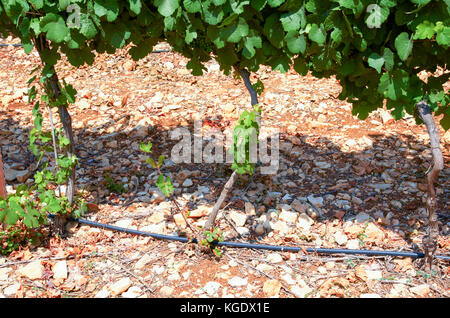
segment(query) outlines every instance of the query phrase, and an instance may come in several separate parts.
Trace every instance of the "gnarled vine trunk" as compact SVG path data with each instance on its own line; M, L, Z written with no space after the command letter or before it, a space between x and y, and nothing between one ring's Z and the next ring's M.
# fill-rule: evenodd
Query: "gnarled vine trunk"
M422 101L417 104L417 113L426 126L430 141L433 162L433 166L427 177L428 186L427 184L428 197L426 201L428 220L428 224L427 235L424 237L423 242L425 254L425 266L431 271L432 261L437 248L437 241L439 233L439 225L438 225L436 209L437 205L436 193L434 183L440 171L444 168L442 151L440 147L440 142L439 133L432 116L430 108L425 101Z

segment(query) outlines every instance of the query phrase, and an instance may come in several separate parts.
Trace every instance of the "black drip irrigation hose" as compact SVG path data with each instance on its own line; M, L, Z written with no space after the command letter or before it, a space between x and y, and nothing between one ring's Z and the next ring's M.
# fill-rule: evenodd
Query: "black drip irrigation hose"
M310 253L327 254L348 254L355 255L378 256L408 257L415 258L423 258L425 253L415 252L387 251L383 250L369 250L341 249L319 248L306 248L289 246L266 245L238 242L221 241L223 242L213 242L216 246L221 246L239 248L260 249L283 252L301 252L305 251ZM84 219L70 219L81 224L132 234L152 237L156 239L176 241L184 243L199 243L195 238L191 240L187 237L183 237L159 234L140 231L96 222ZM450 261L450 256L442 255L434 255L434 257L443 260ZM49 213L49 217L53 218L55 216Z

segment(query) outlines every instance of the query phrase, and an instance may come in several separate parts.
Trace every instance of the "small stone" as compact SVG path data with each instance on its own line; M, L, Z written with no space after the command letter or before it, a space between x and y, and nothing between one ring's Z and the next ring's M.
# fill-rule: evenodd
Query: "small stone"
M266 258L267 261L273 264L281 263L283 260L280 254L276 253L270 253Z
M296 225L299 227L301 227L306 230L309 230L311 226L314 222L314 220L309 216L305 213L303 213L299 215Z
M235 223L235 225L239 227L243 226L246 222L247 218L247 215L243 213L238 212L233 210L233 211L230 212L230 216L231 220Z
M241 235L244 236L248 235L250 232L250 230L246 227L242 227L243 226L239 227L236 227L237 232Z
M135 67L135 62L133 61L127 60L129 61L127 61L123 64L123 68L127 71L133 71Z
M28 170L17 170L9 168L8 167L5 171L5 179L10 182L17 179L19 182L23 182L24 181L23 178L28 174Z
M12 270L11 268L5 267L4 268L0 268L0 281L6 281L8 279L9 275L9 274Z
M261 223L259 223L255 228L255 230L254 230L257 235L261 235L265 234L265 228L263 224Z
M291 232L291 227L289 227L286 223L286 222L280 220L274 223L270 222L267 222L273 230L277 232L281 235L284 235L289 234L290 230Z
M170 281L176 281L181 279L181 277L177 271L176 271L172 273L166 278Z
M169 70L175 69L173 68L175 67L174 64L171 62L169 61L164 63L164 67Z
M207 294L211 296L218 292L218 291L221 286L221 284L217 282L213 281L211 281L207 283L201 289L202 292L206 292Z
M149 262L153 260L153 259L150 255L146 254L144 254L144 256L139 259L136 263L134 267L139 270L145 267L145 265L149 263Z
M255 208L253 204L249 202L245 202L245 206L244 204L245 209L245 213L248 215L255 215L256 213L256 212Z
M357 214L355 219L356 221L356 222L360 223L364 223L369 220L372 219L370 218L372 217L367 214L363 212L362 212L358 214Z
M75 102L75 105L82 110L85 109L89 109L91 107L90 102L86 99L82 99L80 100Z
M352 196L351 199L352 202L359 205L363 203L363 201L359 198L355 196Z
M117 140L112 140L114 141L107 142L105 145L106 147L113 148L117 148L118 146L118 144Z
M284 274L281 278L289 285L293 285L297 283L297 281L293 279L291 274L288 273Z
M120 295L124 298L137 298L142 295L142 289L136 286L132 286L125 292Z
M382 230L377 227L374 223L369 223L365 230L364 234L367 236L363 239L366 241L371 242L380 242L384 240L385 234Z
M378 270L374 270L366 269L367 278L370 280L378 280L382 278L383 276L382 271Z
M401 202L396 200L392 200L391 203L392 206L398 209L401 209L402 208L402 204Z
M268 272L274 269L274 267L265 263L261 263L256 266L256 269L263 272Z
M31 280L39 279L43 276L44 267L41 263L40 261L34 261L21 268L17 271L20 275L27 277Z
M294 212L282 211L279 215L279 220L284 221L290 223L296 223L298 217L298 213Z
M394 122L394 118L392 117L391 113L383 109L379 109L378 112L380 116L383 123L384 124L386 125Z
M161 211L155 211L147 220L152 223L159 223L165 220L165 213Z
M264 294L268 297L273 297L279 294L280 290L282 286L280 282L276 279L266 280L263 286L263 290Z
M341 231L339 230L335 232L334 236L333 236L337 244L338 243L339 245L343 245L347 243L348 239L347 236Z
M322 123L326 123L327 121L327 116L323 115L325 114L320 114L317 119L318 122Z
M312 195L311 195L307 197L308 201L312 204L317 207L322 207L323 205L323 198L321 197L315 197Z
M159 294L163 297L166 298L172 296L173 292L174 292L174 288L173 288L169 286L164 286L159 290Z
M410 288L410 291L415 294L421 297L426 297L430 292L430 287L426 284L423 284L413 287Z
M189 212L189 217L193 218L197 218L202 217L208 215L210 211L212 208L208 206L204 205L201 205L197 207L198 208Z
M148 133L149 130L147 126L139 125L135 127L135 135L138 137L145 137L149 134Z
M185 179L185 180L182 185L184 187L191 187L193 185L193 181L189 178Z
M314 162L314 165L319 168L322 169L327 169L331 167L331 164L327 162Z
M303 298L308 297L313 291L312 287L306 286L301 287L296 285L294 286L293 286L291 290L296 296L296 297Z
M235 105L231 104L226 104L223 108L223 109L225 112L226 113L232 113L235 109Z
M105 288L103 288L103 289L96 293L95 298L106 298L110 296L111 294L109 290Z
M351 239L353 240L348 240L345 247L348 249L359 249L359 240L355 239Z
M178 213L174 215L174 221L176 225L182 228L187 226L186 222L182 214L180 213Z
M386 190L392 187L393 185L391 184L381 183L378 183L374 184L368 184L368 186L374 189L379 190Z
M166 197L167 198L159 189L154 189L156 190L152 190L152 195L149 203L159 203L165 201Z
M20 283L16 283L16 284L11 285L3 289L3 294L7 297L11 297L15 296L18 291L21 287L21 285Z
M248 284L248 282L247 278L243 278L236 276L235 276L228 280L228 284L233 287L237 287L244 286Z
M389 297L404 297L404 296L407 292L408 286L404 284L400 283L396 283L391 289L389 295Z
M295 200L291 203L291 207L296 211L300 213L305 213L305 208L302 202L301 201L296 199L297 200Z
M130 228L132 226L133 220L134 219L123 219L121 220L120 220L116 222L115 221L115 226L120 227L126 228Z
M121 294L126 291L131 287L132 283L131 279L127 277L121 279L109 287L110 292L113 297Z
M56 279L67 279L68 273L67 268L67 264L66 260L62 260L57 262L56 262L52 269L53 273L53 278Z
M355 147L357 145L357 141L353 139L348 139L345 143L346 146L350 148Z

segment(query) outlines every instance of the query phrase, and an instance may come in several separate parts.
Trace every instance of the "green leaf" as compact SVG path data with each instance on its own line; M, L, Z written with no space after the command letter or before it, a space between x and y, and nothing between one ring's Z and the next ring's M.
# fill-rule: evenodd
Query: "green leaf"
M254 56L256 51L255 48L261 48L262 46L262 40L260 36L256 35L255 36L251 36L245 37L244 42L244 46L243 51L242 53L245 58L250 59Z
M96 28L94 23L91 19L87 14L81 13L80 16L80 33L85 36L87 40L94 38L94 37L98 32L97 28Z
M168 197L170 196L174 189L174 188L171 181L169 177L166 178L166 180L165 180L165 176L162 174L160 174L156 182L157 187L161 190L162 193Z
M44 6L44 0L29 0L29 1L32 5L34 8L39 10L40 9Z
M302 22L305 18L303 9L300 9L296 11L293 11L281 14L281 16L280 20L284 30L287 32L293 31L297 31L300 29Z
M383 57L376 53L372 53L369 57L368 59L368 63L372 68L376 69L379 74L381 71L382 66L383 66L385 61Z
M59 43L61 42L70 34L69 29L66 25L64 19L58 15L49 12L46 16L41 19L40 26L42 32L46 32L46 35L49 40Z
M326 39L326 33L324 29L323 25L312 24L312 25L309 31L308 36L310 40L315 42L320 45L322 45L325 43Z
M149 153L151 152L152 144L151 142L148 142L146 145L143 141L140 145L140 150L142 150L144 152Z
M9 208L7 213L6 222L7 224L11 225L16 224L20 217L22 217L26 214L20 203L20 197L11 197L9 200Z
M450 27L446 26L444 27L438 31L437 30L436 41L439 45L446 47L449 47L450 45Z
M224 28L220 33L222 38L229 42L234 43L235 43L239 42L242 38L247 36L249 31L249 27L244 18L240 18L232 24Z
M398 55L402 61L406 61L407 57L408 58L412 51L413 45L412 37L410 38L407 32L402 32L396 37L395 42L395 46Z
M184 0L183 3L184 8L185 6L186 11L190 13L194 13L201 12L202 6L202 4L200 0Z
M430 22L426 19L425 21L416 26L416 31L413 38L416 39L430 39L434 36L435 32L435 27L434 23Z
M47 206L48 211L50 212L57 213L61 211L62 211L62 206L61 206L59 201L55 198L51 199Z
M137 15L139 15L141 11L142 5L141 0L129 0L130 10Z
M252 7L256 9L257 11L261 11L266 5L267 4L267 0L252 0L251 3Z
M155 0L154 5L158 8L158 12L163 16L166 17L172 15L179 6L179 0Z
M384 64L385 66L388 71L391 71L394 65L394 58L395 60L394 53L388 48L384 48L383 54Z
M146 161L146 163L152 166L152 167L156 169L158 167L153 158L147 158Z
M70 3L70 0L58 0L58 8L61 12L62 11L66 10Z
M161 167L163 164L165 159L164 155L160 155L158 158L158 167Z
M378 89L378 93L384 94L385 97L390 99L394 101L398 101L400 100L407 99L408 96L409 86L410 85L408 72L401 70L396 70L390 73L384 73L380 78Z
M279 19L279 14L277 13L273 13L265 20L264 27L263 26L264 35L269 39L270 43L271 44L276 48L281 48L285 35L283 29L283 28Z
M444 130L446 131L450 129L450 111L446 113L444 113L444 117L440 120L440 123Z
M268 0L267 3L272 7L277 7L284 3L286 1L284 0Z
M308 65L307 65L305 60L302 56L298 56L294 61L294 70L301 75L305 76L308 72L309 70Z
M108 22L112 22L116 20L119 14L119 5L118 0L96 0L94 3L94 11L97 16L101 17L106 16L106 18Z
M305 53L306 47L306 40L304 35L299 35L298 32L294 31L287 34L285 39L286 43L287 46L290 52L294 54L303 53L301 54Z
M374 28L378 29L381 28L382 24L386 21L389 15L389 9L375 4L372 4L371 10L369 10L368 15L365 21L367 26L370 28Z

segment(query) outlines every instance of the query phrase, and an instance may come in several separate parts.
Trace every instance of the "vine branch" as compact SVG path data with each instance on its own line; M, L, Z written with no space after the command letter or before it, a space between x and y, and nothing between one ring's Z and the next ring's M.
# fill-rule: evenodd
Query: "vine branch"
M437 240L439 233L439 228L436 210L437 206L436 193L434 184L440 172L444 168L442 151L440 145L440 139L438 129L433 119L429 105L424 101L422 101L417 104L417 113L426 126L428 134L430 138L431 151L433 160L433 168L428 172L427 176L428 186L427 184L428 196L426 201L428 220L428 224L427 235L423 238L423 242L425 253L425 264L428 269L431 270L433 257L437 248Z

